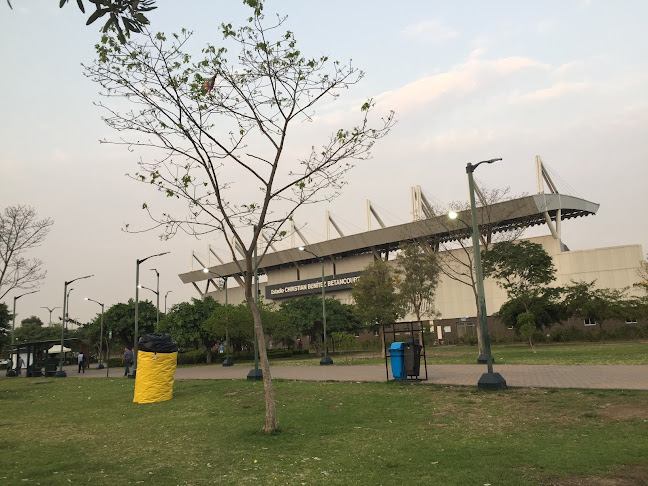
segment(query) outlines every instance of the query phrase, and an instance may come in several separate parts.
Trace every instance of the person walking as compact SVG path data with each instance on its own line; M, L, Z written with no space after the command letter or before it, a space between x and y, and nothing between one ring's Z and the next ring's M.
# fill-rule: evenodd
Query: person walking
M21 356L18 356L17 365L17 375L20 376L22 371L22 367L24 366L24 361Z
M78 373L81 373L82 369L84 374L85 372L85 364L84 360L85 358L83 353L81 352L80 352L77 359L78 361Z
M134 356L133 352L127 347L125 347L122 362L125 367L125 369L124 376L127 377L129 373L130 367L132 365Z

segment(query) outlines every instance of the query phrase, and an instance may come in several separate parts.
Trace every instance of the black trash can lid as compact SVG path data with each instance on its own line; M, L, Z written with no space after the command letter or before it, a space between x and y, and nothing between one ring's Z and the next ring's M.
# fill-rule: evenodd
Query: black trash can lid
M152 333L140 337L138 341L139 349L145 352L168 353L178 352L178 346L177 342L173 340L170 334L166 333Z

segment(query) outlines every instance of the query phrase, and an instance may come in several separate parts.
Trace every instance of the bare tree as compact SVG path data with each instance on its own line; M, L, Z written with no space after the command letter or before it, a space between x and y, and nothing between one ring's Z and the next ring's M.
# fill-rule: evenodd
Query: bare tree
M86 69L86 75L100 84L107 99L118 98L109 105L101 104L110 114L104 119L108 125L124 134L120 140L109 142L124 145L130 150L144 149L146 159L141 159L134 179L157 189L170 198L182 200L187 204L188 213L178 216L143 205L153 220L165 240L181 230L197 237L215 231L223 236L233 257L240 251L244 258L237 262L239 274L233 277L244 287L246 300L253 314L263 375L266 407L265 431L276 430L275 402L260 312L253 294L254 256L260 245L260 261L272 242L285 236L284 225L302 205L329 200L337 195L352 161L368 159L374 142L388 133L394 122L393 113L389 112L376 127L370 126L368 118L375 104L369 99L359 110L360 124L350 129L339 128L319 147L312 145L302 159L287 154L288 143L302 147L304 135L292 136L301 122L314 122L314 105L357 83L364 74L352 65L329 60L326 56L307 58L300 52L292 32L282 32L285 17L268 24L257 8L247 25L236 29L230 24L221 26L225 45L235 45L237 52L229 61L227 48L209 45L203 48L201 58L195 62L186 51L192 34L184 30L168 38L163 34L147 34L145 42L129 41L123 46L112 36L105 36L97 47L98 60Z
M465 221L440 220L446 222L446 228L450 231L458 231L458 239L452 243L440 243L439 248L439 265L441 272L449 278L471 288L475 301L477 318L479 322L479 306L474 261L472 236L469 219ZM487 251L494 243L517 240L522 234L524 229L521 227L513 228L509 230L495 233L496 226L510 215L504 214L500 211L494 211L494 205L513 199L510 195L510 187L505 188L485 189L478 190L477 207L479 219L482 223L479 228L480 242L480 251ZM463 212L470 215L470 204L462 201L451 202L448 209L440 208L435 209L435 214L446 214L450 211ZM484 354L483 344L481 340L481 333L477 332L479 356Z
M49 218L39 220L34 208L30 206L17 205L6 207L0 215L0 299L4 298L13 289L30 290L39 286L41 280L45 277L46 273L42 268L42 260L34 258L30 259L23 256L27 251L41 245L54 222Z
M439 283L440 271L437 254L426 246L422 246L417 243L411 242L401 247L399 256L396 261L397 265L396 271L400 278L398 285L399 297L404 301L405 305L415 313L419 326L423 316L433 316L437 314L434 304L436 289Z
M640 281L633 284L636 288L637 287L641 288L648 293L648 259L640 261L640 267L637 269L636 274L640 279Z

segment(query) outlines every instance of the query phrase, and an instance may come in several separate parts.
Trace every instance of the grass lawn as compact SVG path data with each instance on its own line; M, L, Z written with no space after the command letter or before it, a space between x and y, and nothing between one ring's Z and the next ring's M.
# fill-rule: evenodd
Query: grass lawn
M472 388L432 386L408 383L307 383L275 381L276 399L280 432L269 435L260 432L264 419L262 383L243 381L176 381L173 400L149 405L133 404L133 379L87 379L1 378L0 383L0 484L83 484L106 485L124 484L189 485L217 484L338 485L511 485L640 484L648 475L648 392L518 389L489 394ZM595 482L630 478L637 482Z
M531 365L535 364L558 365L648 365L648 342L611 342L604 343L569 343L543 344L535 346L535 354L526 344L492 345L492 352L497 364L520 364ZM426 350L427 364L475 364L478 355L476 346L427 346ZM374 364L384 364L384 359L380 358L379 351L331 353L335 365ZM272 360L273 363L284 366L289 365L319 365L319 358L312 354L307 356L297 356L290 358Z

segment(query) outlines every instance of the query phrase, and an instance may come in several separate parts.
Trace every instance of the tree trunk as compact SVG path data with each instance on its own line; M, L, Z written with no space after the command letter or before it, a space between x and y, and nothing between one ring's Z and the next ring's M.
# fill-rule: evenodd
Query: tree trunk
M206 364L211 364L212 360L212 346L209 344L207 344L206 351Z
M384 338L383 325L380 325L379 330L379 336L381 351L381 358L385 359L386 357L386 353L385 342Z
M254 321L254 327L257 339L256 345L258 350L263 376L264 393L266 412L264 432L268 433L277 429L275 398L266 348L265 338L259 309L254 298L252 288L253 273L251 264L248 264L245 280L245 294L248 305L253 315Z

